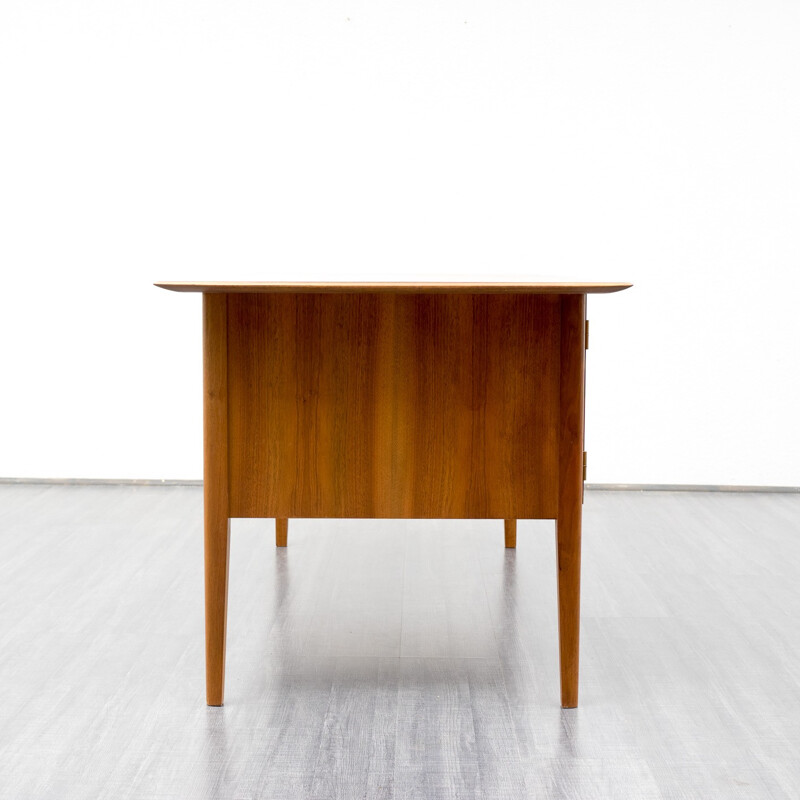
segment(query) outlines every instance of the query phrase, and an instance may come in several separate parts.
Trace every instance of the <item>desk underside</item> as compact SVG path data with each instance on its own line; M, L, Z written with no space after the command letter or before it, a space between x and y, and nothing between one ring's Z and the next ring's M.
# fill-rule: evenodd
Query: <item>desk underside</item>
M561 295L227 294L214 299L226 304L229 513L231 517L279 517L553 518L557 517Z

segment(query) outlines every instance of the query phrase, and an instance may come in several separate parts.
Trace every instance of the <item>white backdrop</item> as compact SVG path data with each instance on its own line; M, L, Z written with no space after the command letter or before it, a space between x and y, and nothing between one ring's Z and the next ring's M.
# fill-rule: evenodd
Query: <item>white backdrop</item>
M800 273L800 4L789 2L588 2L428 1L190 0L4 0L0 5L0 230L2 389L0 396L0 476L201 478L200 297L155 290L152 280L233 279L631 279L637 286L619 295L590 298L587 434L591 481L800 485L800 360L795 309Z

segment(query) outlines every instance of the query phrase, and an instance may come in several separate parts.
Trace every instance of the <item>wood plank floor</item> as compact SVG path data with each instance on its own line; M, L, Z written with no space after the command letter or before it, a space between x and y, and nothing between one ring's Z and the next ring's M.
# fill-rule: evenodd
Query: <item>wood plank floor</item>
M800 798L800 495L586 492L580 708L562 712L558 702L553 522L519 522L517 551L504 550L502 521L291 521L288 549L275 549L273 522L236 520L233 528L226 707L214 710L204 706L201 493L197 487L0 485L0 798L289 799L300 798L560 798L599 799Z

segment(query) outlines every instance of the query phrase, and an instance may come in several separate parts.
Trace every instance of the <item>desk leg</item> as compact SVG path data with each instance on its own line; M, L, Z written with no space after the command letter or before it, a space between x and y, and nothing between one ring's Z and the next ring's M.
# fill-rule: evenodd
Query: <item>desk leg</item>
M505 537L505 548L516 548L517 519L504 519Z
M560 420L559 443L559 492L556 534L561 702L563 708L575 708L578 704L581 544L582 488L583 477L585 331L585 295L562 295Z
M288 538L288 519L282 518L278 518L275 520L276 524L276 547L286 547Z
M227 296L223 294L203 294L204 409L204 508L206 659L206 683L207 705L219 706L223 705L228 582L229 547L230 535L228 480L227 375Z
M209 519L210 514L206 512L205 546L205 603L206 625L206 683L207 705L212 706L223 706L225 660L229 548L229 520L220 518L215 521Z

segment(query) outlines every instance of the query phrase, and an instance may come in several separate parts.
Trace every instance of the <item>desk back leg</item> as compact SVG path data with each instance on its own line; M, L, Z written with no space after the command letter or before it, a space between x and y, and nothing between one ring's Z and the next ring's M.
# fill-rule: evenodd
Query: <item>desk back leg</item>
M504 519L505 545L506 548L516 548L517 519Z
M222 706L224 696L224 684L230 530L229 514L227 372L227 294L203 294L204 426L204 536L205 582L206 660L206 683L207 705Z
M286 547L288 538L288 519L284 518L278 518L275 520L276 524L276 547Z
M584 424L585 313L585 295L562 295L561 316L561 358L559 444L559 487L556 535L561 703L563 708L575 708L578 703L582 496Z

